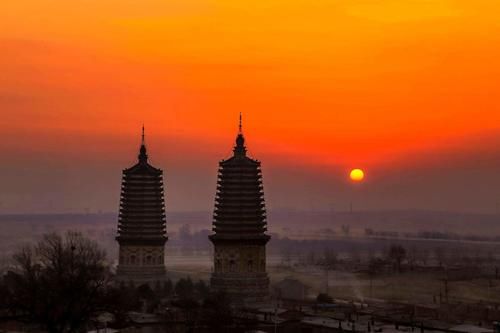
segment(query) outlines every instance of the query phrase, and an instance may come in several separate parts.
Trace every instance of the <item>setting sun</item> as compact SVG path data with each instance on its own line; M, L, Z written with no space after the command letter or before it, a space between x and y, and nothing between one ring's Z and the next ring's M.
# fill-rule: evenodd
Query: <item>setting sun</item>
M350 179L356 182L359 182L363 180L364 178L364 174L363 170L359 169L352 169L350 173Z

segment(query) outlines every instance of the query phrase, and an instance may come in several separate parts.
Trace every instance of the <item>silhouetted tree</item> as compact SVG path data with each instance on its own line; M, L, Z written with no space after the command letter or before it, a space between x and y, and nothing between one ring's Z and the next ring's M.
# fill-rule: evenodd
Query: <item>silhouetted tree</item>
M373 257L369 260L367 268L367 272L370 280L370 297L373 297L373 280L377 274L379 274L382 270L384 265L384 261L382 259Z
M333 301L332 297L325 293L321 293L317 295L316 299L317 303L333 303Z
M282 264L289 267L291 266L292 256L292 252L290 248L288 247L282 247L281 250L281 256Z
M150 284L143 284L137 287L138 296L144 299L151 299L155 297L155 294L149 285Z
M108 269L104 264L105 254L96 243L75 232L69 232L63 237L57 234L49 234L44 236L36 246L27 246L23 248L13 256L16 268L7 274L5 281L8 292L6 301L10 309L26 316L27 321L38 323L50 333L73 332L80 331L101 303L108 277Z
M396 244L393 244L389 249L388 255L388 259L393 263L395 267L398 272L401 272L401 265L402 263L406 257L406 251L404 247L400 245Z
M321 259L321 264L324 266L328 267L328 269L335 269L338 262L338 257L337 253L333 250L328 248L325 248L323 253L323 257Z
M199 280L194 286L195 291L198 297L199 297L202 299L204 299L208 297L210 292L210 290L207 284L203 280Z
M179 239L183 242L190 242L192 237L191 229L189 224L185 224L187 225L182 225L179 229Z
M136 288L127 286L113 287L115 286L108 286L102 300L102 306L106 311L114 314L115 318L114 326L117 328L126 327L128 324L129 319L127 315L128 311L139 311L142 304Z
M413 270L417 264L418 256L418 250L414 244L413 246L409 247L409 248L407 252L407 259L409 266L410 270L413 271Z
M138 287L137 288L137 294L142 303L142 304L146 305L141 309L151 313L159 304L160 302L156 292L153 291L149 284L143 284Z
M344 235L345 236L349 236L350 234L350 226L348 225L342 225L341 228L341 230Z
M0 278L0 299L2 300L6 300L10 297L10 293L6 284L6 279L2 278ZM4 304L0 304L0 312L2 312L8 310L8 304L2 303Z
M224 332L233 322L233 309L231 308L230 301L226 294L221 292L209 295L205 300L203 304L203 319L204 323L208 326L210 332Z
M437 261L439 265L439 267L442 267L444 262L446 258L446 256L444 248L440 247L436 247L434 250L434 256Z
M200 305L195 299L191 298L181 298L178 300L172 301L172 305L181 309L184 319L186 326L186 332L194 332L197 321L198 322L200 314Z
M161 291L161 296L164 297L168 297L172 295L173 291L174 288L171 280L169 278L168 280L164 282Z
M176 283L175 288L175 294L181 299L188 299L193 297L194 291L194 285L190 277L186 277L188 278L182 278Z

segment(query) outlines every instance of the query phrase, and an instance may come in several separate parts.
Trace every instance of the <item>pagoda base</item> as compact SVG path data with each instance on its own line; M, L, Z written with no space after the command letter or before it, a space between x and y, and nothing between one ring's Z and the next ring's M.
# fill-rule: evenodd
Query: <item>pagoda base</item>
M227 294L232 300L249 302L264 301L269 297L269 278L267 273L213 273L210 282L210 287L213 292L222 292Z
M116 277L116 281L121 284L137 286L141 285L146 284L153 288L157 287L158 285L163 286L163 283L167 281L166 269L165 266L129 266L119 265L117 268Z

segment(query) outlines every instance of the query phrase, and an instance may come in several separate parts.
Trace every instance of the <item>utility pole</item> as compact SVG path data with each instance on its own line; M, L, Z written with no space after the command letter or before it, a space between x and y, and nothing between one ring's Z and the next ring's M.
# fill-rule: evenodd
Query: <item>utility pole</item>
M328 265L325 265L326 281L326 291L325 291L328 296L329 294L329 269Z
M276 299L276 302L274 316L274 333L277 333L277 318L278 304Z

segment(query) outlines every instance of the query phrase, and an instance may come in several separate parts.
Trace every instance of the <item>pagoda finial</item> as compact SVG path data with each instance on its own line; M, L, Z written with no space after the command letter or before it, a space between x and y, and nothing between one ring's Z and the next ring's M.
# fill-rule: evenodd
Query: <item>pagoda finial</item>
M237 156L245 156L246 154L245 142L244 137L242 131L242 114L240 111L239 122L239 131L236 140L236 145L233 150L236 157Z
M143 123L142 130L141 143L140 152L138 156L139 162L143 163L147 163L148 157L145 145L145 130L144 125Z

